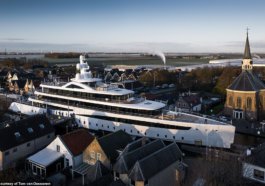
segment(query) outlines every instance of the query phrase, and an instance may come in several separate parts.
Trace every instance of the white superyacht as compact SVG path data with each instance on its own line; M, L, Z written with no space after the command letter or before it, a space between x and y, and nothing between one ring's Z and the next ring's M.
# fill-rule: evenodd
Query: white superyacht
M19 112L28 115L47 113L69 117L73 115L79 126L95 130L100 130L113 132L119 130L123 130L129 134L135 136L144 136L152 138L159 138L165 140L188 144L225 148L229 148L234 141L235 127L230 124L209 118L192 114L175 111L166 111L164 103L149 100L139 97L135 97L133 91L121 88L116 85L104 83L101 79L92 77L92 74L86 61L85 56L81 55L80 61L76 66L77 72L74 78L69 82L44 82L40 85L40 89L34 91L34 95L28 98L27 102L14 102L10 105L9 109L15 112Z

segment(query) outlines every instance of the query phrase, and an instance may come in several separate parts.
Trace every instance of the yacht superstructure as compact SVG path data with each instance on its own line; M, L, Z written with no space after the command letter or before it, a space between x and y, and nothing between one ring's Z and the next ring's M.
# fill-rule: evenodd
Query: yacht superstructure
M103 83L101 79L93 77L88 65L85 61L85 57L81 54L80 61L76 66L77 74L70 82L45 82L40 85L40 89L35 90L34 95L30 97L26 103L14 102L10 105L10 110L30 115L49 112L49 113L68 117L72 115L80 127L84 127L95 130L114 131L123 130L132 135L137 136L144 136L152 138L160 138L164 140L174 141L182 143L225 148L229 148L234 140L235 127L226 123L205 117L176 111L165 111L166 104L149 100L139 97L135 97L133 91L120 88L116 85Z

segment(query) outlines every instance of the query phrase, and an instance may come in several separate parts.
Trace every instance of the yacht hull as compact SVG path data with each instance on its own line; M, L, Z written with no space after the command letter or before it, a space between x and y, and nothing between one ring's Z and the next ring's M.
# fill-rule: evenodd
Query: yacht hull
M175 121L170 121L162 119L120 114L76 107L52 103L46 105L43 103L39 103L44 106L35 106L22 103L14 102L10 105L9 109L14 112L19 112L28 115L43 114L49 112L50 114L68 117L71 115L75 118L76 122L79 126L94 130L100 130L112 132L119 130L123 130L129 134L135 136L154 138L170 141L175 141L181 143L194 145L215 147L222 148L229 148L234 141L235 127L231 125L226 125L208 124L187 122ZM142 123L150 123L150 126L146 125L142 125ZM60 109L50 109L49 106L58 108Z

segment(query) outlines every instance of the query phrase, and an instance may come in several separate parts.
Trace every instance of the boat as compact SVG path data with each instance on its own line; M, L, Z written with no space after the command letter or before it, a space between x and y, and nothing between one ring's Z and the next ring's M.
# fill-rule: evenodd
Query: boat
M76 66L77 73L74 78L67 82L56 81L50 82L42 82L39 88L35 90L33 95L23 102L19 101L12 102L9 109L14 112L19 112L23 114L30 115L46 113L67 117L73 116L78 126L94 130L114 132L118 130L123 130L131 135L141 137L157 138L168 141L174 141L178 143L221 148L229 148L234 141L235 127L229 123L205 116L182 112L177 109L167 110L165 104L157 101L152 101L135 95L134 91L122 88L119 88L117 84L105 83L102 79L93 77L84 55L80 55L80 61Z

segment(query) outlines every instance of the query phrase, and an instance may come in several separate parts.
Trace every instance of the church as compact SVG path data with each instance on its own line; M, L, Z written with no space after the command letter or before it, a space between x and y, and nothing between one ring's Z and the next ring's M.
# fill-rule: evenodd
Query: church
M245 49L242 62L242 72L232 83L226 90L227 94L225 106L225 111L224 109L225 114L230 115L234 119L244 119L250 121L262 121L265 117L265 85L253 72L253 62L250 50L250 45L249 43L248 32L245 45Z

